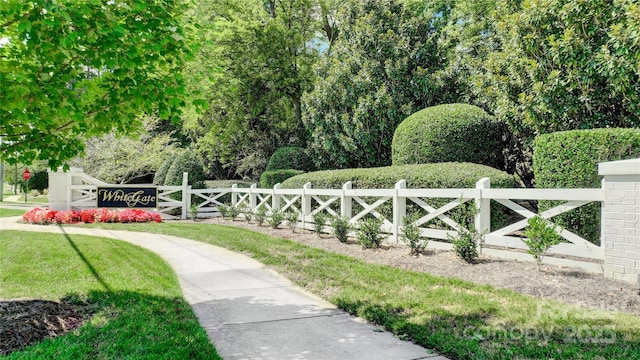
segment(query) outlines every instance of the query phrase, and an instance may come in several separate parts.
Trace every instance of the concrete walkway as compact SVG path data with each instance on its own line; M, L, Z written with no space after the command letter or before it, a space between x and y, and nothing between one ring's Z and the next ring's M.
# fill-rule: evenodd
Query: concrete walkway
M288 280L251 258L211 245L191 240L164 235L110 230L18 224L17 217L0 219L0 230L19 230L99 236L121 240L147 249L161 256L173 269L177 275L185 298L195 311L201 325L205 329L218 352L225 360L244 359L260 360L307 359L330 360L336 359L435 360L447 359L412 343L397 339L391 334L346 313L295 286Z

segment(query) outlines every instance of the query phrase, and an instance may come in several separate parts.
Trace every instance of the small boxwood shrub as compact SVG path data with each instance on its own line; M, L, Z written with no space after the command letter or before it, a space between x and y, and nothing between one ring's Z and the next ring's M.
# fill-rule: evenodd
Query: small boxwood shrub
M280 147L272 155L267 166L266 171L270 171L290 169L301 170L306 172L315 170L313 166L313 163L303 148L297 147Z
M440 163L436 164L421 164L359 169L330 170L307 173L292 177L281 183L282 188L301 188L307 182L311 183L313 188L340 189L344 183L351 181L353 189L372 189L393 188L396 182L402 179L407 180L407 188L474 188L477 181L484 177L490 177L492 188L511 188L515 186L515 180L513 176L499 170L484 165L468 163ZM455 210L447 213L453 216L455 220L467 226L469 223L473 223L473 215L475 211L473 202L468 202L462 212ZM496 206L492 203L492 227L499 227L505 224L504 208ZM377 209L389 219L391 211L390 200ZM429 202L434 206L440 206L453 199L433 199Z
M409 116L398 126L394 134L392 145L392 165L437 163L446 162L468 162L485 165L500 169L504 169L504 160L503 151L506 147L506 137L507 127L480 108L466 104L445 104L424 109Z
M381 226L383 222L381 219L373 217L369 217L359 221L358 228L356 232L356 236L363 249L376 248L380 248L381 245L385 237L382 233Z
M260 186L263 188L271 188L275 185L282 182L287 179L294 176L299 175L304 173L304 171L291 169L284 169L282 170L266 171L261 174L260 179Z
M598 163L603 162L640 157L640 129L606 129L576 130L540 135L535 139L534 148L533 165L536 187L541 188L600 188L602 177L598 175ZM592 203L553 218L555 223L575 233L596 244L600 244L600 203ZM557 202L547 201L540 201L539 208L543 211L557 205Z

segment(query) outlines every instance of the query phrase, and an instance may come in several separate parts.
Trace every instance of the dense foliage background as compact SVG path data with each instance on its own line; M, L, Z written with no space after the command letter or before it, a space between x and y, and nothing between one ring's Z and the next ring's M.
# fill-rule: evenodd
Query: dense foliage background
M9 1L0 4L0 74L2 81L2 158L27 164L36 159L48 159L53 168L79 153L84 159L75 162L91 171L114 163L109 174L93 174L117 183L148 180L167 158L175 158L180 148L192 148L208 179L259 179L276 149L292 146L305 149L314 168L327 169L391 166L391 145L395 128L411 114L428 107L450 103L474 104L508 127L501 169L516 174L523 185L535 186L532 162L534 137L556 131L616 127L637 129L640 124L640 7L636 0L596 1L572 0L357 0L129 1L130 8L96 7L99 1L88 1L75 8L70 1ZM47 42L53 33L65 33L57 42Z

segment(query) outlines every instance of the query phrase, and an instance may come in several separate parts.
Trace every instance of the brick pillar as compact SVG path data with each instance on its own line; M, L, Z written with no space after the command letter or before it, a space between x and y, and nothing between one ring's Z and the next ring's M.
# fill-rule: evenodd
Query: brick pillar
M599 175L604 176L603 185L605 199L603 203L602 212L601 237L605 255L604 266L604 276L636 284L640 287L640 158L602 163L599 164Z

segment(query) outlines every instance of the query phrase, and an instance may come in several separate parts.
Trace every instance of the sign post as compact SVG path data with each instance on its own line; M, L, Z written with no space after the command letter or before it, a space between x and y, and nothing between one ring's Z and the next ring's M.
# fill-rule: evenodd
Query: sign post
M23 178L25 182L25 204L27 203L28 189L28 181L31 175L31 174L28 168L24 170L23 174Z

